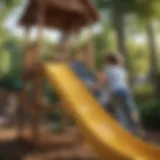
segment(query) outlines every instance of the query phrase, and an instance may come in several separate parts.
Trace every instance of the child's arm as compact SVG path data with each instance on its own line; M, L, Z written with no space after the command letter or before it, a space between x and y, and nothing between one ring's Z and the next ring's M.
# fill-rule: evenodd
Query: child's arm
M99 72L98 78L97 85L96 83L96 88L99 88L103 86L107 81L106 75L102 72L100 74Z

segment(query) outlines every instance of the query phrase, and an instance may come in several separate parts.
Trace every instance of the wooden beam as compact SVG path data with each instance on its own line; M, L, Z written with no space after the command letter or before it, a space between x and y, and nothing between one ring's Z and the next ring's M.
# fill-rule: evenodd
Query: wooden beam
M18 133L18 138L21 139L22 139L24 134L25 120L25 113L26 109L28 106L27 102L28 88L28 82L24 79L24 75L21 76L23 77L21 77L23 81L23 87L21 91L20 90L19 99L19 108L17 120L18 120L18 125L17 127L18 131L17 135ZM28 45L30 38L30 29L31 28L27 27L25 29L25 40L23 59L22 58L23 64L23 73L25 73L25 67L26 69L25 62L26 54L28 49Z
M41 104L42 96L42 77L36 73L35 74L35 76L33 80L33 111L32 116L33 114L32 121L32 135L33 141L37 146L40 141L40 128L42 111L41 110L41 106L44 104ZM37 48L36 53L32 53L35 54L36 54L36 59L35 66L37 69L40 68L41 60L41 48L43 40L43 35L44 17L45 3L42 3L42 1L39 1L39 8L37 20L38 31L37 44ZM40 72L39 71L39 70L35 70L35 72Z
M69 35L67 33L63 33L60 40L60 46L61 56L62 56L64 61L68 61L70 57L69 46Z
M93 32L91 28L87 29L89 30L88 37L89 37L88 42L86 48L86 53L83 53L87 56L85 58L87 66L92 70L95 70L96 66L95 65L95 57L94 53L93 38Z

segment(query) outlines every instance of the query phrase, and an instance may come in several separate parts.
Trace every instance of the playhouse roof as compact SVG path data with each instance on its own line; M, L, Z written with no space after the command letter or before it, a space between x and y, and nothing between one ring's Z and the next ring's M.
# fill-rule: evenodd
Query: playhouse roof
M99 17L95 7L93 5L90 1L91 0L41 0L45 2L44 22L44 26L46 27L53 28L61 30L65 32L67 32L74 29L79 29L91 23L93 23L98 20ZM33 26L37 24L38 4L37 2L40 0L29 0L29 2L24 13L22 17L21 16L20 24L24 26Z

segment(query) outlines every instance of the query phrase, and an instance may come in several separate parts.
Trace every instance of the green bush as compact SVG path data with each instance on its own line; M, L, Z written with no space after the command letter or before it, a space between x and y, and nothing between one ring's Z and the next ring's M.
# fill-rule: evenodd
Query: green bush
M145 128L153 130L155 130L159 131L160 129L160 101L151 101L150 103L148 102L140 106L139 105L139 110L142 122Z
M57 112L49 113L47 115L48 120L52 121L61 122L62 120L62 112L59 111L55 111Z
M7 77L4 77L0 79L0 87L5 88L9 90L19 91L23 86L23 82L19 79Z
M44 92L48 98L51 103L58 103L59 101L59 97L55 89L52 89L54 88L50 85L51 84L47 82L49 81L44 81L43 85L44 91Z
M160 130L160 101L157 101L155 98L154 90L150 84L143 84L145 85L136 86L138 87L134 88L134 94L136 101L138 109L139 110L142 122L145 128L153 130Z
M59 97L55 90L51 91L53 90L48 90L47 92L47 96L49 99L51 103L58 103L60 101L59 98Z
M133 92L137 103L139 104L143 104L144 102L153 100L155 98L154 91L151 85L149 84L145 84L143 85L139 85L134 88Z

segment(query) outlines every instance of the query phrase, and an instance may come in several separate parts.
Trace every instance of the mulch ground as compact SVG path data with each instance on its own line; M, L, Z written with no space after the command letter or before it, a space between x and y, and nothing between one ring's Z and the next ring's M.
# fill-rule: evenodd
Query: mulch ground
M0 132L0 160L100 160L97 156L85 142L80 140L76 139L76 131L74 130L70 130L67 132L60 134L52 134L48 132L41 133L42 139L39 145L40 146L35 146L31 143L30 139L32 138L28 135L30 135L26 130L25 138L26 136L27 141L20 141L16 140L16 133L15 129L1 129ZM160 142L160 133L148 131L149 135L153 142Z
M160 145L160 132L151 131L147 131L148 135L148 137L149 137L151 142L157 145Z
M84 141L78 141L78 139L76 139L75 132L71 130L70 132L66 132L65 134L59 134L55 135L50 133L41 133L42 138L39 145L37 146L36 146L30 141L30 137L28 133L25 136L26 141L22 140L20 141L16 140L16 131L13 129L1 129L0 134L0 160L98 160L97 156L95 154L90 148Z

